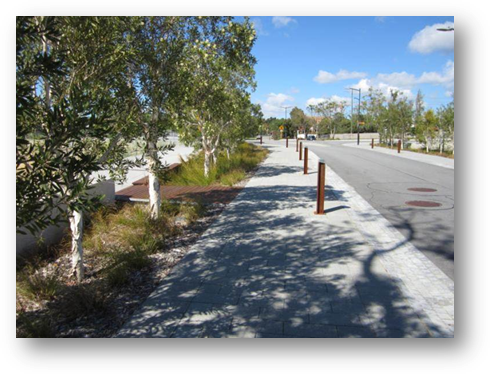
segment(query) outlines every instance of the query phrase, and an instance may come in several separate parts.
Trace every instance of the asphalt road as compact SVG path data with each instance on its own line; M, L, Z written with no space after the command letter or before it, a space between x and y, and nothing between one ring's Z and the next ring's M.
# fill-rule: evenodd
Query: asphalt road
M310 150L325 160L328 166L332 169L387 219L424 254L449 277L454 280L454 170L385 154L365 149L343 146L341 142L314 142L307 142ZM405 203L409 201L426 201L440 203L440 207L412 207ZM437 190L432 192L418 192L409 190L409 188L427 188Z

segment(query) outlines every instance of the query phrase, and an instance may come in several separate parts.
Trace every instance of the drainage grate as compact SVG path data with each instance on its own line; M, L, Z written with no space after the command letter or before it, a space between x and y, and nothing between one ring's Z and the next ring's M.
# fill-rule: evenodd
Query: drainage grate
M409 201L405 202L406 205L418 207L439 207L443 204L439 203L430 201L421 201L415 200L417 201Z
M412 188L408 188L409 191L420 192L436 192L437 190L438 189L428 188L418 188L414 187Z

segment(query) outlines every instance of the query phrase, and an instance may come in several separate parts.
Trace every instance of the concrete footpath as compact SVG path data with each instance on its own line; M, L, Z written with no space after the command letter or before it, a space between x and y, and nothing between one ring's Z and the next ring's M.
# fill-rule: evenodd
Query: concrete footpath
M314 215L317 177L317 158L310 152L310 174L305 176L292 140L286 150L284 142L265 141L264 146L272 152L242 191L194 245L189 252L114 337L231 337L244 338L315 337L319 338L348 337L452 337L454 329L454 283L398 233L389 223L327 167L325 216Z

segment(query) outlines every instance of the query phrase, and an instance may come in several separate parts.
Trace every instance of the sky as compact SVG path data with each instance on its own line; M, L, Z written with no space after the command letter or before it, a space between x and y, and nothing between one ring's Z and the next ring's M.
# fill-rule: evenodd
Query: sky
M410 99L414 99L419 88L424 95L424 100L427 108L436 108L451 101L454 90L454 32L436 31L441 27L454 27L454 17L296 17L278 16L274 17L251 17L258 36L253 52L257 58L256 72L257 88L252 95L252 101L261 105L265 118L272 117L284 118L284 106L296 106L306 110L308 104L315 104L326 98L351 101L349 87L360 88L363 95L371 87L378 88L388 96L391 89L399 90Z

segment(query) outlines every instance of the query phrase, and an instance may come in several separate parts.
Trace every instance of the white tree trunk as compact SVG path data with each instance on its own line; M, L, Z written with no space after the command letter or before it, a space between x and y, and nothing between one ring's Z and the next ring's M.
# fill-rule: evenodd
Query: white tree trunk
M155 168L157 167L158 160L155 160L155 154L148 156L149 176L149 194L150 216L153 219L158 219L160 216L161 197L160 190L160 185L159 180L155 172Z
M230 153L229 148L226 148L227 159L229 160L230 158Z
M72 268L72 274L76 277L78 284L82 281L84 276L83 257L83 247L82 243L83 229L83 213L76 211L72 211L69 219L72 238L71 254Z
M208 151L204 151L204 157L205 155L204 164L204 173L205 177L207 177L209 176L210 166L210 161L211 153Z

